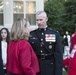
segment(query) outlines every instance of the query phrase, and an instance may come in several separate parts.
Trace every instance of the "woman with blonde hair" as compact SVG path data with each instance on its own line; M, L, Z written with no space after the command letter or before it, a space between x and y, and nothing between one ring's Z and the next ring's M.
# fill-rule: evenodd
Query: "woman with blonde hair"
M29 26L29 22L25 19L18 19L13 25L11 31L10 41L7 49L7 63L6 67L7 71L7 75L36 75L37 72L39 72L39 67L37 58L31 46L28 42L29 34L29 28L28 30Z

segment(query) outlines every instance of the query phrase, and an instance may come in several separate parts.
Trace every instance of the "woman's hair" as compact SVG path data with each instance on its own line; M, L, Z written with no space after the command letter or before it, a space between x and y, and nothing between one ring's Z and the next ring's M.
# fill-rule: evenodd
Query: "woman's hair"
M2 37L1 34L2 30L6 30L7 34L6 41L8 44L10 39L10 34L8 29L6 28L2 28L0 31L0 41L2 41Z
M12 26L10 37L10 40L14 40L15 41L21 39L26 39L27 40L29 36L28 32L27 34L25 27L26 29L29 24L29 23L26 19L22 18L24 19L18 19L17 22L16 20Z

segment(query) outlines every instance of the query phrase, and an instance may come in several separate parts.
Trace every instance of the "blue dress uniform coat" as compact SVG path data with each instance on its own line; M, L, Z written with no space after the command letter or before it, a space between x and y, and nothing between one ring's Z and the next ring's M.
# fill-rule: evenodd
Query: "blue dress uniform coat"
M37 29L31 32L30 35L29 41L33 48L38 58L40 67L40 73L37 75L62 75L62 46L59 33L58 32L48 28L48 27L44 29Z

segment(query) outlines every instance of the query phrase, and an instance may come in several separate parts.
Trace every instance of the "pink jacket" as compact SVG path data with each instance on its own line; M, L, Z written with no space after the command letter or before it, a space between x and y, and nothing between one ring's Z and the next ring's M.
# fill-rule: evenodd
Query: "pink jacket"
M76 75L76 32L75 32L72 37L71 42L71 53L69 61L69 62L68 75Z
M7 73L9 71L16 74L30 75L36 75L37 72L39 72L39 67L37 58L32 48L29 43L25 40L20 40L18 41L10 41L9 46L8 44L7 55L7 63L6 67Z

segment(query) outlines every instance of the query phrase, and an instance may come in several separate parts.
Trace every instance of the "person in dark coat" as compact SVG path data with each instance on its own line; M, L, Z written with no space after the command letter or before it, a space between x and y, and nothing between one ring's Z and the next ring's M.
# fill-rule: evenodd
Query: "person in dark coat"
M4 29L3 27L0 31L0 53L2 58L3 64L3 68L6 74L6 64L7 60L6 62L7 56L7 46L9 42L10 38L10 34L8 29L4 27Z
M30 36L29 41L35 52L38 58L40 67L40 72L36 75L62 75L62 61L63 57L62 53L63 53L61 40L60 39L60 35L58 31L53 30L50 28L48 28L47 23L48 20L47 15L44 11L38 11L36 14L36 22L38 26L38 29L35 30L30 32Z
M3 68L3 63L1 55L1 52L0 55L0 75L5 75Z
M71 38L68 31L67 30L63 38L64 40L64 55L63 53L64 58L70 55L70 48Z

